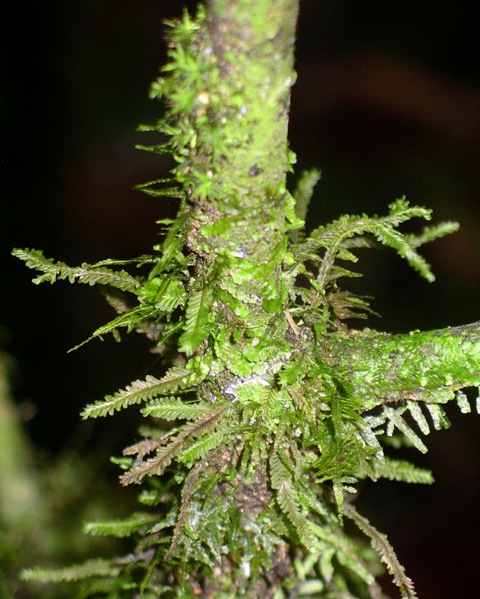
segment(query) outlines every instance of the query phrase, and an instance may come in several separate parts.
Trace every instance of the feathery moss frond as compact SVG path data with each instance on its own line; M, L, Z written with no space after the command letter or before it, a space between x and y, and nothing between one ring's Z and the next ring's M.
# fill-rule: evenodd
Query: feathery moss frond
M158 185L162 185L176 183L174 179L166 178L168 179L159 179L136 185L133 189L154 197L167 197L180 199L184 197L182 190L178 186L162 187L157 187ZM137 146L137 148L158 153L169 153L169 150L161 146Z
M421 217L425 219L430 219L430 211L420 207L412 207L402 198L390 205L390 213L384 217L352 216L344 216L327 226L316 229L302 245L296 250L295 255L298 260L310 259L319 248L326 248L317 277L318 283L322 286L328 285L330 273L337 259L352 260L352 256L343 245L344 241L355 236L370 234L383 244L394 249L404 258L424 277L429 281L433 281L433 276L427 263L415 250L413 243L409 243L409 238L395 230L398 225L414 217Z
M187 519L187 507L194 491L201 472L204 468L203 462L199 462L196 466L193 467L186 478L181 491L181 500L178 514L171 540L170 546L165 555L165 559L167 562L171 558L182 535L182 531Z
M128 333L141 327L144 322L155 319L158 315L153 307L146 305L140 305L119 316L110 322L96 329L90 337L69 350L69 352L74 351L78 349L90 341L96 338L102 339L103 335L109 334L111 333L117 341L120 341L120 335L118 329L122 328L126 328Z
M299 179L295 190L293 194L295 201L295 213L298 219L299 219L305 223L309 206L315 186L320 179L321 173L318 169L312 169L307 171L303 171ZM304 235L303 230L305 225L300 229L295 229L291 231L291 238L297 243L303 239Z
M179 350L189 355L202 343L208 334L210 328L208 325L209 316L212 299L212 293L209 287L190 294L186 311L186 318L183 332L179 340Z
M76 581L91 577L114 577L119 575L121 571L121 567L110 560L94 559L78 564L63 568L55 568L50 569L44 568L37 568L25 569L22 573L22 578L26 580L46 583L47 582L55 583L62 582Z
M372 547L379 554L381 561L385 564L395 583L399 589L402 595L402 599L418 599L414 589L413 581L406 576L405 569L400 563L395 553L386 536L378 532L370 523L367 519L359 514L351 504L343 506L345 515L355 522L358 527L364 534L370 538Z
M70 267L62 262L56 262L52 259L45 258L42 252L38 250L24 250L16 249L11 253L25 262L28 267L44 273L33 280L34 284L39 284L43 282L53 283L57 280L61 280L68 279L70 283L77 282L87 284L91 286L97 284L110 286L115 288L134 293L140 284L138 280L124 271L114 271L104 266L95 266L84 263L79 267Z
M431 471L416 466L406 461L384 457L383 460L373 460L373 469L375 476L389 479L408 483L425 484L432 484L434 481Z
M128 518L120 520L100 521L91 521L84 525L83 530L85 534L89 534L93 536L114 536L120 538L125 538L142 529L146 529L151 528L154 524L158 523L158 516L145 513L134 513Z
M178 461L190 467L199 462L212 450L224 443L226 438L231 437L232 433L225 425L225 427L220 424L216 430L203 436L199 439L195 441L184 451L182 453L178 459Z
M303 515L295 487L292 481L291 475L283 463L276 451L272 449L269 459L270 474L272 487L276 492L276 499L281 509L293 525L300 539L301 543L310 550L314 549L315 539L307 518Z
M188 403L178 397L165 397L151 402L141 410L144 416L151 416L164 419L170 421L180 419L191 420L196 418L211 408L213 405L203 402Z
M171 393L179 389L184 389L192 382L195 376L191 371L181 367L174 366L170 368L162 379L158 379L150 375L147 376L145 380L137 380L128 385L125 390L120 390L112 396L107 396L104 400L98 401L88 406L83 410L82 415L84 419L92 417L94 418L113 414L113 413L131 405L141 403L150 400L158 395Z
M203 413L196 421L187 424L180 428L178 435L171 440L167 445L160 447L157 451L155 456L139 464L134 466L126 473L121 476L120 480L123 485L128 485L133 483L140 484L146 476L161 475L174 459L181 454L187 442L191 440L204 436L215 429L227 410L229 406L220 406Z
M412 247L416 248L440 238L458 231L460 223L452 221L443 221L435 225L424 227L423 231L417 235L405 235L409 243Z

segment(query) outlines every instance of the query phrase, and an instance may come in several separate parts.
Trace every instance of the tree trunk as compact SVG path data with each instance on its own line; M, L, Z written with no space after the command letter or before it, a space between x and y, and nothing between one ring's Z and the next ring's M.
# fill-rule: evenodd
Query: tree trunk
M409 482L432 482L430 472L384 454L385 437L396 435L393 443L427 449L408 421L413 418L422 434L429 433L429 423L419 404L423 401L436 429L449 424L441 404L455 398L463 413L471 409L461 387L478 384L480 364L479 324L433 332L398 335L349 329L344 320L365 317L371 311L365 299L340 290L337 279L357 275L343 265L358 261L352 249L382 244L393 249L430 282L434 276L416 248L456 229L456 223L441 223L416 236L399 233L398 225L414 217L430 218L430 211L398 199L385 217L344 216L301 237L302 215L319 173L307 173L296 190L297 206L286 188L286 175L294 160L287 139L290 88L294 81L293 50L299 0L212 0L196 14L174 23L169 42L170 63L163 68L168 75L154 83L151 93L167 98L167 114L153 129L170 137L152 151L174 153L174 188L155 190L156 181L139 187L154 195L181 196L179 216L169 226L157 254L129 261L108 260L75 268L47 259L37 250L14 250L15 254L43 273L34 282L53 282L58 278L107 286L135 296L137 304L111 297L120 317L93 332L93 338L123 328L143 332L156 339L170 366L160 380L151 376L85 408L83 417L105 416L133 404L147 403L142 415L160 419L160 425L147 433L148 438L125 450L130 469L120 477L123 484L138 483L153 476L151 495L143 496L146 504L160 506L151 528L135 517L117 532L140 532L138 550L124 559L127 579L110 578L111 588L138 588L155 596L166 591L190 599L269 598L315 596L378 598L383 596L374 578L371 555L343 526L343 516L352 520L369 539L405 599L416 599L414 588L389 543L350 503L357 481L382 477ZM146 278L108 267L133 263L154 265ZM93 530L111 534L117 523L93 524ZM165 431L161 426L164 421L187 421ZM148 570L139 584L134 570Z
M194 43L195 57L204 57L206 64L196 98L196 104L189 117L196 134L196 142L181 170L190 181L184 213L187 219L189 249L196 256L195 275L190 291L194 293L212 284L223 291L223 301L217 299L213 308L217 324L233 323L239 332L246 328L251 331L232 340L230 369L220 371L214 384L206 384L198 390L199 397L236 400L236 391L250 378L261 377L263 385L272 384L279 360L272 354L270 361L261 359L261 374L254 359L247 367L241 362L240 353L256 343L272 327L285 300L285 292L281 282L282 259L285 251L286 232L294 220L293 201L286 189L286 176L293 155L289 152L287 137L291 87L295 79L293 68L295 30L298 10L298 0L262 0L251 2L236 0L211 0L207 5L205 24ZM226 545L239 543L236 557L230 551L217 564L214 578L205 580L201 592L203 597L273 597L282 580L293 575L291 556L286 545L279 536L261 529L257 521L273 499L268 481L267 461L260 456L254 458L248 472L237 476L233 482L220 484L214 496L218 513L238 513L243 539L224 539ZM205 481L211 478L217 469L224 470L239 460L243 447L235 443L224 448L199 478ZM250 571L252 553L262 553L270 565L270 570ZM218 340L217 349L225 353L229 340ZM197 492L201 493L202 483L197 481Z

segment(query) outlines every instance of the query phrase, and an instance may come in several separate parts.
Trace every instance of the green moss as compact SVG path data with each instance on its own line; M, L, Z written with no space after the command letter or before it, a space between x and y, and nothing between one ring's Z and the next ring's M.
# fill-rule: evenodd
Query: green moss
M151 94L164 97L167 107L165 118L150 128L168 136L166 142L149 150L172 153L177 163L170 179L140 186L146 193L176 195L182 199L177 220L164 222L165 237L152 255L131 261L106 261L74 268L45 258L40 252L16 249L15 254L41 273L36 282L60 279L112 287L126 295L109 297L120 316L94 333L95 337L124 328L146 333L165 359L165 374L159 379L150 376L84 409L83 417L101 417L140 403L142 415L153 420L144 430L146 438L124 451L122 484L149 482L155 492L147 501L158 510L157 525L139 523L138 545L121 563L125 588L137 587L144 597L162 595L189 597L273 596L277 599L297 593L329 597L336 593L362 599L380 596L369 551L343 529L343 516L356 522L391 573L404 598L415 599L414 589L386 538L354 510L350 502L358 481L380 477L429 484L431 474L387 455L391 445L412 445L423 452L427 447L419 435L449 425L441 404L454 398L457 391L480 382L480 326L398 335L350 329L349 318L367 318L372 311L366 299L343 291L340 280L361 275L350 267L357 263L356 248L389 246L428 281L434 281L431 269L417 248L457 229L456 223L440 223L416 235L403 234L400 225L413 218L430 219L430 211L399 198L384 216L346 215L307 234L302 229L309 198L320 173L305 173L293 197L286 189L286 175L294 161L287 140L290 88L293 83L293 42L298 4L296 0L215 0L191 16L170 24L169 60ZM462 411L469 411L468 399L461 393L457 400ZM134 264L143 268L132 275L122 269Z

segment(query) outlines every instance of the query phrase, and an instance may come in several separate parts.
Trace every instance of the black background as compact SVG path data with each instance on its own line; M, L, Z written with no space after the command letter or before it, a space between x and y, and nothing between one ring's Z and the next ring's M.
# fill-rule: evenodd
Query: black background
M26 417L26 427L35 446L53 456L75 446L87 451L113 451L133 440L132 414L118 415L115 430L101 422L81 424L78 414L83 406L159 368L145 341L132 335L119 345L110 339L92 343L73 353L65 353L112 316L96 289L63 285L34 287L31 283L32 273L9 255L12 247L33 247L73 265L110 257L131 257L148 252L157 241L156 220L175 213L174 200L156 200L132 191L134 184L167 175L169 160L134 150L134 144L146 141L135 130L138 124L152 121L162 113L160 104L148 101L147 91L165 58L162 19L180 14L184 2L157 0L56 0L32 3L13 3L4 9L1 96L1 269L0 306L3 346L16 360L15 396ZM473 2L304 0L301 4L297 51L298 80L292 93L291 144L298 157L298 170L318 165L323 171L308 220L311 227L347 212L383 213L392 200L405 194L411 202L432 207L434 220L460 220L461 232L426 247L423 253L433 265L438 280L432 285L420 279L390 251L371 255L357 267L366 275L355 289L375 296L374 308L384 316L371 322L370 327L399 332L417 328L435 328L477 321L480 277L480 167L480 103L479 28ZM376 525L387 533L416 584L420 599L448 599L476 596L480 591L478 580L479 525L478 521L480 417L460 415L453 405L449 412L454 426L427 439L431 451L425 456L415 456L416 462L433 469L437 481L433 488L406 487L396 483L367 484L361 491L358 504Z

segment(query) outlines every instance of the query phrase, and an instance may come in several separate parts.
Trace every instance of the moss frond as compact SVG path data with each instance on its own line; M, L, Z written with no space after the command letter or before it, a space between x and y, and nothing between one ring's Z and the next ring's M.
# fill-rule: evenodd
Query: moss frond
M45 258L43 254L40 250L24 250L16 249L11 253L25 262L28 267L43 273L43 275L36 277L33 281L36 285L45 282L53 283L58 280L68 279L69 283L78 282L92 286L96 284L110 286L124 291L128 291L134 293L140 284L138 280L124 271L115 271L105 266L92 265L84 263L79 267L70 267L62 262L56 262L52 259Z
M372 547L377 551L382 561L386 566L394 581L402 595L402 599L418 599L414 589L413 581L406 575L404 567L400 563L395 553L386 536L376 530L367 519L359 514L351 504L345 507L345 515L352 519L361 531L370 538Z
M170 368L162 379L158 379L150 375L144 380L138 380L133 382L124 389L119 391L112 396L107 396L104 400L98 401L88 406L83 410L82 415L83 419L100 417L111 415L115 412L134 404L142 403L150 400L159 395L167 394L175 391L178 389L184 389L191 383L193 376L191 371L181 367L174 366Z

